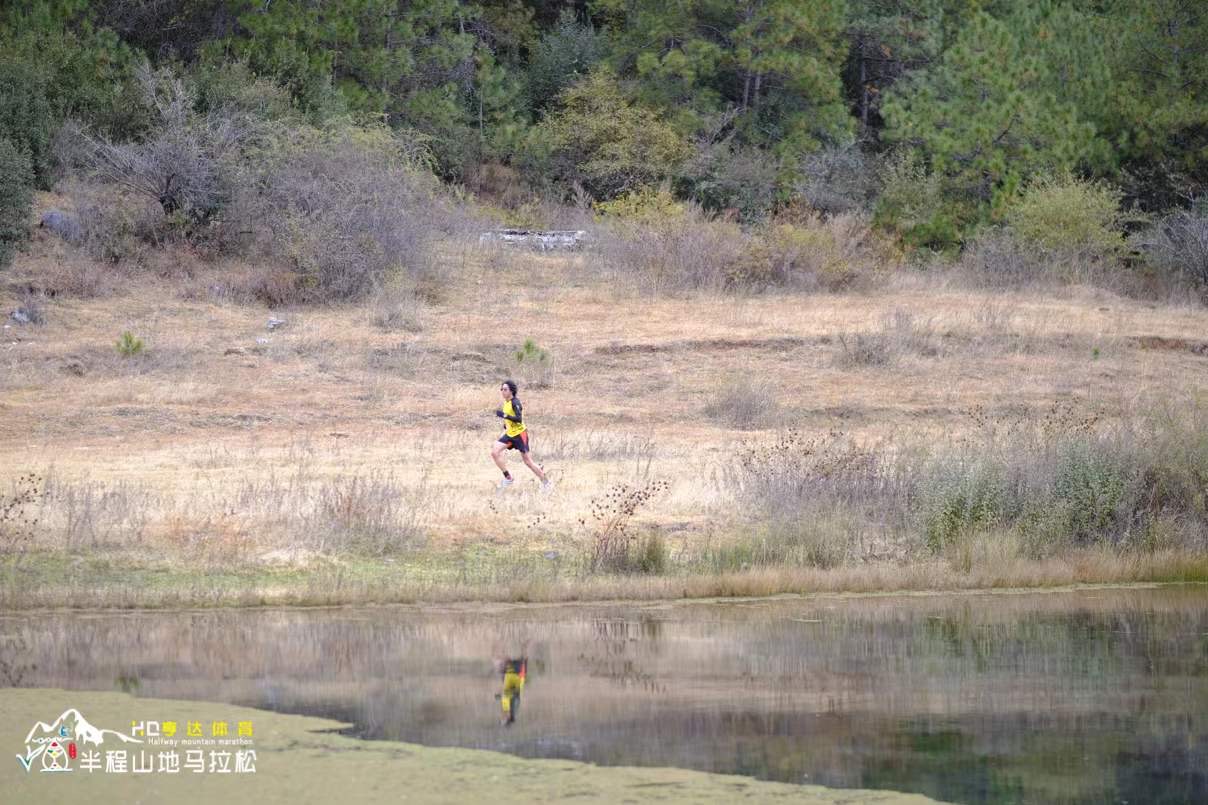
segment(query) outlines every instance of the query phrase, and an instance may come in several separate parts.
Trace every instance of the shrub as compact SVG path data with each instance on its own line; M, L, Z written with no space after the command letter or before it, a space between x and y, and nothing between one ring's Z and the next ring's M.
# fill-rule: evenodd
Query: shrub
M22 553L34 545L39 519L34 510L34 506L45 496L43 477L31 472L18 477L11 485L11 491L6 494L0 494L0 555L15 554Z
M404 136L385 129L342 129L324 131L301 129L279 132L266 147L261 194L249 203L246 214L255 216L266 236L262 244L269 258L284 262L296 276L299 297L316 301L357 299L371 292L396 273L423 293L433 294L438 281L431 250L437 238L464 225L438 196L434 178L428 170L426 152Z
M1148 262L1167 274L1190 284L1202 293L1208 293L1208 209L1179 211L1168 215L1134 238L1133 243L1144 255Z
M7 138L0 136L0 267L7 265L16 249L28 236L28 221L32 204L32 190L33 174L28 157Z
M774 422L780 409L774 386L765 381L747 378L742 380L733 380L718 389L704 408L705 415L730 427L741 429L756 429L764 427Z
M781 214L775 221L752 231L749 246L742 257L732 268L727 278L729 285L737 287L755 287L776 286L835 291L851 288L862 276L867 276L875 268L875 257L870 248L873 237L866 220L855 214L842 214L823 219L815 212L791 215Z
M48 266L39 277L37 289L47 296L72 296L80 298L94 298L106 295L113 289L114 272L84 253L67 253L63 258Z
M976 434L950 443L887 443L875 449L855 444L841 433L810 437L791 430L741 452L735 465L724 470L722 479L752 537L737 554L744 561L839 561L825 556L850 557L856 535L868 534L872 543L931 553L944 552L977 539L1010 539L1025 555L1039 559L1069 545L1099 543L1150 550L1158 545L1202 551L1208 541L1208 414L1202 404L1185 411L1161 410L1109 430L1097 425L1094 418L1057 405L1042 418L993 421L978 416Z
M589 515L579 519L580 526L587 528L589 568L593 571L627 572L634 569L633 559L661 553L659 546L650 547L649 537L643 547L633 525L633 520L639 510L669 489L669 483L661 480L654 480L638 486L623 483L614 486L606 492L591 499Z
M1120 229L1120 191L1105 184L1090 182L1068 176L1045 177L1031 183L1017 202L1007 209L1006 220L1010 231L1024 242L1046 250L1052 254L1076 254L1094 258L1102 258L1114 254L1124 244Z
M535 341L527 338L522 347L516 351L515 356L517 363L536 363L543 364L548 362L549 358L548 352L544 349L537 346Z
M218 112L202 115L196 112L196 89L168 70L153 71L145 65L137 72L145 104L156 112L153 131L142 141L121 144L82 133L92 169L98 177L131 190L159 204L166 217L179 213L188 222L203 223L215 216L231 195L235 178L234 163L238 149L248 135L246 122Z
M129 331L124 331L117 342L116 345L117 352L124 357L132 357L141 354L144 350L145 345L143 340Z
M703 559L714 573L748 570L752 567L794 566L832 568L855 556L857 531L851 513L839 507L808 504L790 513L775 514L732 540L706 549Z
M684 218L688 213L688 207L680 201L665 187L655 187L647 185L625 193L611 200L592 203L592 207L597 213L610 219L615 219L631 223L656 224L669 218Z
M795 429L779 433L771 443L746 448L738 454L738 461L726 470L726 485L735 492L744 507L765 517L776 518L794 517L811 506L824 501L846 504L869 499L871 491L882 494L893 491L893 467L876 454L853 443L845 434L836 432L818 436L809 436Z
M80 242L86 252L97 260L114 265L126 262L141 262L148 242L154 243L166 237L170 223L164 218L160 206L143 195L126 191L119 187L71 182L64 191L72 200L80 229Z
M812 505L787 517L773 517L764 527L755 557L759 564L786 564L800 566L826 568L836 567L848 558L851 547L851 512Z
M421 300L418 294L418 289L410 283L403 280L386 283L374 297L371 307L373 311L373 323L384 330L402 330L416 334L424 329L421 317Z
M977 285L998 288L1019 288L1054 276L1049 269L1050 261L1041 251L1025 244L1011 232L1001 228L990 228L978 235L961 255L958 265Z
M32 291L27 291L24 295L22 302L14 312L14 316L19 315L27 322L34 325L40 325L45 323L45 314L42 303L43 295Z
M694 200L707 210L737 215L740 220L750 223L766 219L775 208L781 188L781 167L777 159L767 152L755 148L738 146L728 139L720 142L709 142L698 144L695 155L688 161L677 177L677 188L684 195Z
M539 346L533 339L529 338L524 343L514 354L517 372L523 379L526 386L537 388L546 388L552 384L553 374L553 359L549 351Z
M597 70L560 93L557 110L547 115L531 132L525 151L530 172L568 191L577 183L581 185L596 199L608 199L646 185L654 184L673 175L676 169L689 155L689 147L685 140L655 112L632 104L625 96L615 76L606 70Z
M657 532L650 532L639 544L636 549L636 554L630 564L639 572L644 574L655 575L665 572L668 561L666 546L662 536Z
M315 492L314 520L307 534L308 541L322 549L334 548L360 554L377 556L401 552L413 548L422 541L423 535L418 517L419 505L407 496L392 475L376 473L355 473L348 477L334 479L321 485Z
M963 535L988 529L1004 520L1011 504L1006 486L1004 469L996 463L973 459L966 462L938 465L924 483L921 495L922 526L925 543L934 551L939 552Z
M720 290L732 284L744 259L750 241L737 224L710 218L694 203L675 204L677 214L641 216L622 218L610 216L603 219L597 233L595 248L605 269L632 280L639 288L654 293L691 290Z
M1063 447L1053 480L1053 496L1055 508L1062 520L1069 538L1076 542L1083 543L1113 535L1124 516L1123 506L1130 483L1119 456L1094 443L1074 442Z
M605 267L633 279L643 289L653 291L713 290L749 290L773 287L837 290L852 286L860 277L870 275L878 261L890 260L863 217L850 213L824 219L814 211L787 210L770 223L745 231L739 224L708 215L695 203L678 201L665 189L645 188L594 206L601 215L596 247Z
M1140 491L1138 499L1148 513L1155 515L1162 512L1185 513L1208 521L1208 407L1201 404L1192 406L1168 404L1151 410L1148 415L1144 431L1151 436L1146 440L1147 456L1145 470L1140 476Z
M206 60L190 73L189 80L196 92L194 107L200 116L216 112L226 117L247 121L293 121L301 124L301 116L294 105L286 88L266 78L258 76L243 62L214 61Z
M965 222L955 207L946 199L942 179L939 175L928 171L917 156L912 151L904 151L885 161L880 174L881 193L876 202L874 221L877 225L895 233L909 246L943 250L952 249L960 243Z
M903 355L910 354L933 356L939 351L935 343L933 328L930 322L920 323L909 311L895 310L882 319L879 329L865 333L839 334L839 340L842 351L838 362L840 366L885 366L893 364Z
M855 542L867 518L883 519L897 487L892 465L879 456L854 444L844 433L833 433L812 437L790 428L767 444L753 446L740 451L736 464L726 469L723 480L736 498L736 508L751 527L746 540L723 548L719 554L710 557L714 564L736 563L734 567L720 567L716 569L736 569L741 564L788 564L831 567L856 553Z
M157 244L182 236L205 253L240 253L264 265L245 289L273 306L290 302L360 299L397 277L418 299L436 296L441 278L435 273L431 249L437 240L465 229L467 220L462 208L439 192L427 139L409 132L336 121L323 130L305 125L292 115L281 90L251 77L243 67L202 71L195 86L167 70L139 72L146 102L156 113L156 124L143 140L119 144L79 132L77 137L93 177L108 183L79 188L76 209L89 251L108 262L120 262L138 251L140 241Z
M881 333L860 333L840 334L838 338L842 351L838 364L847 367L858 367L862 366L879 367L890 365L897 357L887 338Z
M826 148L802 158L800 168L801 178L795 183L795 191L814 209L831 215L844 213L869 211L880 183L876 163L854 143L846 146Z

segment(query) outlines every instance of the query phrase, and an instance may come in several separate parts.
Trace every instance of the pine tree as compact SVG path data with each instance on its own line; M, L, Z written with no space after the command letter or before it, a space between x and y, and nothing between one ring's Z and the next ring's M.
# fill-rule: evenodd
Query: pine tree
M32 198L33 173L28 156L16 145L0 134L0 267L8 264L16 248L27 236L27 224Z
M917 72L890 92L882 109L886 120L885 141L920 151L932 171L944 178L947 195L983 214L1000 208L1020 190L1021 182L1036 173L1102 166L1109 152L1091 110L1104 96L1102 49L1070 33L1082 19L1043 2L1000 20L979 11L933 69Z
M1132 198L1153 210L1184 204L1196 196L1208 194L1208 7L1198 0L1154 0L1144 3L1112 0L1107 13L1112 23L1111 55L1114 80L1114 102L1110 106L1115 144L1122 156Z
M734 62L742 78L742 110L754 112L746 118L747 140L794 154L814 150L823 139L838 137L848 132L851 123L842 102L840 72L845 52L842 36L846 9L843 0L742 0L739 5L740 22L732 32Z

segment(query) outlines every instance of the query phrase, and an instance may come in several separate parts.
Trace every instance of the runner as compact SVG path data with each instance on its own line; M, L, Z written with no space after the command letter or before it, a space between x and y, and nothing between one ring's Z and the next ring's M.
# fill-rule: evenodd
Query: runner
M504 380L500 387L500 392L503 402L502 406L495 411L495 415L504 420L505 430L491 449L491 457L504 475L498 486L501 491L515 482L508 470L504 451L512 449L519 451L526 466L540 479L542 491L549 492L553 484L540 467L534 463L530 454L529 435L527 428L522 419L522 407L519 399L516 395L517 385L513 380Z

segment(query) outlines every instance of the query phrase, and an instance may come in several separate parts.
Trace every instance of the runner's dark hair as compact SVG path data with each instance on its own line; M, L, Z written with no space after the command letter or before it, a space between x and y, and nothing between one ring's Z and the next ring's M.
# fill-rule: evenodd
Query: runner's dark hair
M518 386L516 382L510 379L508 379L503 381L503 384L507 385L509 389L513 396L515 396L518 390Z

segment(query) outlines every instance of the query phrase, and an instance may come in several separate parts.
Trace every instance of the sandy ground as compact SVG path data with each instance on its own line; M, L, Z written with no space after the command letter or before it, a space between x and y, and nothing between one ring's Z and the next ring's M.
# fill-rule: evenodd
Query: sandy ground
M334 721L210 703L136 698L123 693L0 688L0 729L11 756L0 765L0 787L5 802L20 803L279 803L393 801L424 803L524 803L560 801L701 803L722 802L865 803L928 803L927 797L891 792L832 789L756 781L746 778L667 768L602 767L564 760L529 760L493 752L425 747L389 741L364 741L326 732L346 725ZM40 773L38 760L27 773L13 754L23 754L26 734L37 721L50 723L68 708L75 708L95 727L128 732L131 720L151 720L252 722L255 773L147 773L88 772L75 768L69 773ZM101 751L121 742L107 735Z

